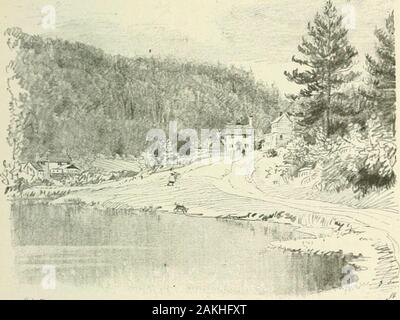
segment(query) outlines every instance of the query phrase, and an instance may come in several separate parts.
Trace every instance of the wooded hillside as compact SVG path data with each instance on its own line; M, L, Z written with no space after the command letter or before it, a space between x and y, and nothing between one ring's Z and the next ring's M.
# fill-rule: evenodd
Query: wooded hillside
M9 108L13 117L9 130L9 139L17 158L33 158L37 153L54 152L68 153L72 158L102 154L108 156L140 153L144 149L147 130L151 128L167 128L170 120L177 120L179 128L222 128L227 122L239 120L253 113L255 129L267 131L271 122L279 113L280 95L276 87L256 82L251 73L237 68L218 65L201 64L151 57L130 58L110 55L97 48L81 43L26 34L16 27L6 31L9 47L16 52L16 59L8 66L10 91L13 95ZM23 89L22 93L15 95L14 84Z

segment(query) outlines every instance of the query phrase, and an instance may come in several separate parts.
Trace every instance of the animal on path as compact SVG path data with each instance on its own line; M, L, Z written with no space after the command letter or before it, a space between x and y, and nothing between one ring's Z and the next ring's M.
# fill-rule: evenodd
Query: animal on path
M180 213L185 214L187 213L189 209L187 208L183 205L181 205L177 203L175 203L174 213Z

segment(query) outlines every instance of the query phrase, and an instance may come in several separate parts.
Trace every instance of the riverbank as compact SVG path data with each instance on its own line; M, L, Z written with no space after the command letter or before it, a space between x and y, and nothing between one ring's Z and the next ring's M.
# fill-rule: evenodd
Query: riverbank
M21 284L37 289L43 276L39 265L52 265L57 271L57 291L73 287L78 283L81 290L82 284L96 287L103 292L109 289L131 291L131 297L142 297L175 298L180 295L196 299L208 297L219 298L226 295L238 298L254 297L258 299L303 296L341 286L342 269L348 262L338 254L327 255L305 254L276 249L266 249L271 241L309 238L310 236L297 231L295 227L285 224L203 217L193 217L165 212L153 213L142 213L135 210L99 210L91 206L71 205L50 205L32 202L14 203L12 209L12 222L14 229L15 271Z
M262 167L258 166L258 158L254 172L249 176L238 176L234 174L239 163L228 165L221 163L209 165L198 163L179 169L180 177L174 187L167 186L169 172L156 173L147 177L130 181L121 181L75 189L49 202L54 204L77 203L115 211L138 210L144 213L159 212L172 213L176 203L183 205L189 209L188 214L197 217L212 217L222 219L258 220L296 225L300 231L312 235L311 239L274 242L269 245L279 249L326 255L336 252L356 258L350 266L358 278L356 282L339 289L317 294L314 298L327 298L337 295L338 298L355 297L386 299L399 297L399 279L398 250L400 224L398 214L391 210L373 209L361 209L322 201L306 199L294 199L284 195L272 195L269 191L271 187L261 184L263 174Z

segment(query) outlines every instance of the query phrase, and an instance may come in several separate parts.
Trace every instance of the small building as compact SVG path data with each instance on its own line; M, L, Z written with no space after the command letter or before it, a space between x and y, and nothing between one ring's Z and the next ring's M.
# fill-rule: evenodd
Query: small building
M50 177L55 178L60 178L73 175L76 175L80 173L80 169L71 162L69 160L63 159L52 159L54 160L48 162L49 169L50 173Z
M35 180L38 179L42 180L45 179L45 168L40 164L36 162L27 162L22 166L22 170L23 176L31 180Z
M64 169L64 173L67 174L71 175L75 175L80 173L80 169L76 166L74 164L71 164L67 165Z
M249 117L247 124L243 124L239 122L235 124L228 124L222 133L222 140L224 144L224 152L231 157L235 157L246 156L254 151L254 130L252 122L252 117Z
M81 170L68 159L62 158L51 158L47 157L46 159L42 159L35 161L30 161L26 163L23 167L23 171L26 176L30 179L39 179L62 178L67 176L78 175Z
M280 116L274 120L271 124L271 133L265 134L265 140L263 148L266 149L272 149L282 147L288 145L286 144L296 137L300 130L297 117L290 115L286 112L280 114Z

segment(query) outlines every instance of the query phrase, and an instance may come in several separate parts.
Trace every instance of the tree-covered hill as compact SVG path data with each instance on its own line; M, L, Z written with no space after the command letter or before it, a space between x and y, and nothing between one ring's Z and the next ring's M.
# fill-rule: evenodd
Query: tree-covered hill
M12 118L9 130L9 140L17 158L26 159L47 152L66 153L73 158L102 154L107 156L137 154L144 149L146 132L151 128L167 129L169 121L176 120L180 128L222 128L227 122L239 120L253 114L256 130L268 131L271 122L278 114L281 101L277 88L256 82L252 73L233 67L176 61L170 58L130 58L110 55L97 48L81 43L26 34L16 27L6 30L9 46L17 55L8 67L11 97L10 107ZM17 93L14 86L23 90Z

